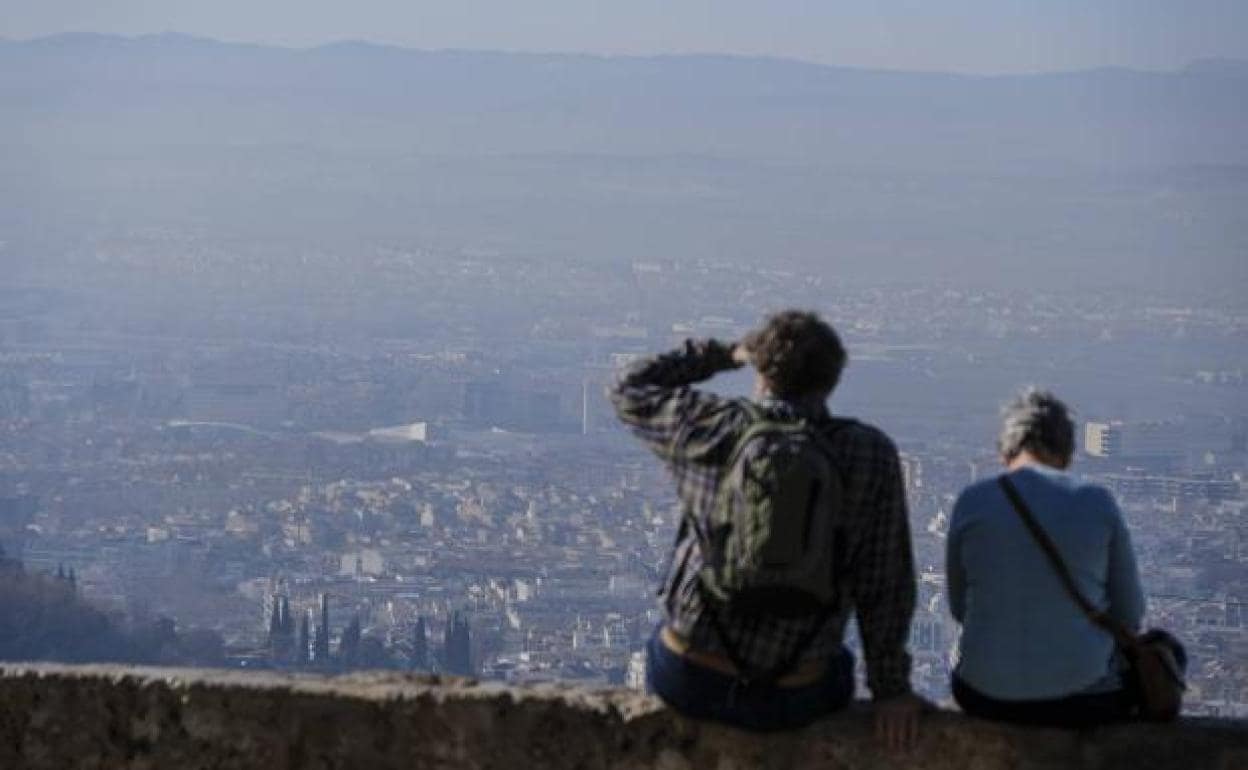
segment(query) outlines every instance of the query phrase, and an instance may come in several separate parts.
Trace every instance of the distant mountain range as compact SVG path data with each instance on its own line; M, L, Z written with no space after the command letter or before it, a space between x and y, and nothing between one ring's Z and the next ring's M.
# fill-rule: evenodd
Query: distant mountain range
M68 34L34 40L0 42L0 107L6 116L0 137L38 144L61 142L125 146L133 143L340 146L459 156L504 153L696 154L911 168L1049 169L1054 165L1126 167L1248 163L1248 62L1206 59L1171 74L1112 69L1037 75L990 77L851 69L775 59L707 55L639 57L412 50L351 41L300 50L223 42L172 34L128 38L91 34Z
M1248 68L1243 61L1206 60L1166 74L1120 69L994 77L850 69L773 59L720 56L623 57L413 50L344 42L305 50L224 43L183 36L63 35L39 40L0 42L0 243L0 273L74 251L102 234L145 232L197 233L218 243L348 254L397 243L625 265L636 259L673 258L812 266L825 273L872 279L980 280L1001 285L1131 281L1145 287L1234 287L1248 281Z

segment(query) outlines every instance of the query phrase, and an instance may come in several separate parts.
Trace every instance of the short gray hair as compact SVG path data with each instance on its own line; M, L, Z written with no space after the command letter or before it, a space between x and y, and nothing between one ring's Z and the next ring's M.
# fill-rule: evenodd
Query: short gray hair
M998 441L998 449L1003 457L1011 459L1024 450L1060 461L1069 461L1075 450L1075 427L1069 411L1065 404L1050 392L1033 387L1027 387L1018 393L1014 399L1001 408L1002 426Z

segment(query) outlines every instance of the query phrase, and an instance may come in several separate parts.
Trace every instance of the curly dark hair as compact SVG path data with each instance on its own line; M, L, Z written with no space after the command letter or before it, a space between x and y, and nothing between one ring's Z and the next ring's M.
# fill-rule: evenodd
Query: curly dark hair
M772 393L777 396L788 397L830 393L836 386L847 360L847 352L834 329L813 312L794 310L786 310L767 317L762 326L746 335L742 343L750 355L752 364L763 376Z

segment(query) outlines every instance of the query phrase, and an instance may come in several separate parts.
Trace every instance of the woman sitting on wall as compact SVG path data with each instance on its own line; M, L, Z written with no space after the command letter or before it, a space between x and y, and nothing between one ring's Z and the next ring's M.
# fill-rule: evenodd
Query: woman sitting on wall
M953 695L966 714L1016 723L1079 727L1127 719L1138 710L1139 695L1127 682L1113 636L1077 604L1070 589L1075 587L1093 608L1133 634L1140 626L1145 604L1129 533L1111 493L1099 486L1082 483L1066 473L1075 449L1073 424L1065 405L1050 393L1029 389L1004 408L999 450L1007 472L964 489L954 507L947 544L947 587L951 613L963 627L959 661L953 676ZM1073 586L1065 585L1040 539L1047 539L1070 575ZM1182 650L1175 644L1175 653L1182 667Z

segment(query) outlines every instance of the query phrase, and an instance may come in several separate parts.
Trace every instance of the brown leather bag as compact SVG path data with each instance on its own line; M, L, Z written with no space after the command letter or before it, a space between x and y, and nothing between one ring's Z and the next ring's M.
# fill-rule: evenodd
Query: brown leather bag
M1185 656L1180 643L1167 631L1154 629L1138 634L1094 606L1080 591L1053 541L1039 524L1011 480L1004 475L999 478L999 483L1009 501L1049 560L1067 592L1088 618L1111 635L1127 664L1128 687L1134 690L1138 703L1138 717L1152 721L1170 721L1177 717L1181 708L1182 695L1186 688L1184 678Z

